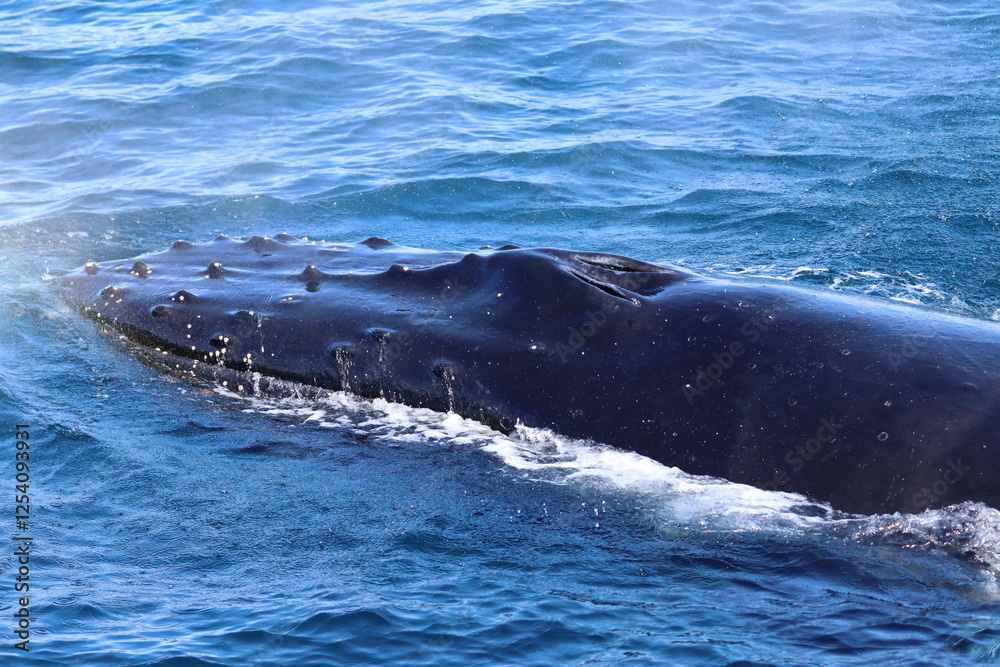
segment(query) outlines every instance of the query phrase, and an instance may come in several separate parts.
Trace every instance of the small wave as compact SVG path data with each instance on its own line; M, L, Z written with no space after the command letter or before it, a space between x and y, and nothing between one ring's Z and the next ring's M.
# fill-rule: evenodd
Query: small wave
M844 270L824 267L802 266L793 268L770 264L757 266L734 268L718 265L711 268L717 272L741 277L758 278L826 287L832 290L872 296L912 305L923 306L976 317L990 317L989 313L983 313L961 299L947 292L923 273L907 271L890 273L874 270Z
M868 517L855 526L854 537L857 541L883 545L889 544L909 548L935 548L949 551L1000 572L1000 511L979 503L966 502L959 504L918 514L897 514Z
M411 407L381 399L365 399L345 392L319 391L289 382L271 382L271 389L284 393L283 397L241 394L231 391L228 380L226 386L213 385L214 392L248 403L246 411L264 414L285 421L344 431L396 447L406 443L471 448L492 455L512 469L532 480L559 485L575 485L588 490L616 490L634 495L653 511L657 525L670 531L678 525L712 531L798 530L815 526L824 517L837 515L833 510L795 494L767 491L717 478L691 475L632 452L618 450L592 441L571 439L548 430L518 425L509 436L456 414Z
M1000 511L980 503L967 502L917 514L898 514L850 518L832 522L823 529L823 536L841 538L846 542L878 550L882 557L919 574L920 579L954 591L971 600L989 603L1000 603Z
M519 425L508 435L453 413L444 413L336 391L319 390L285 381L272 382L267 394L241 395L218 383L210 389L246 406L242 409L303 426L337 430L389 447L422 446L460 447L494 457L513 473L535 482L574 487L585 497L610 493L626 496L657 532L667 537L752 535L767 539L835 539L872 548L889 547L902 558L907 553L942 553L973 566L972 572L961 575L950 572L939 576L977 599L1000 600L1000 512L979 503L965 503L916 515L850 515L796 494L763 490L717 478L692 475L632 452L615 449L592 441L571 439L548 430ZM600 527L600 507L594 509L594 527ZM964 576L968 581L956 583L955 576Z

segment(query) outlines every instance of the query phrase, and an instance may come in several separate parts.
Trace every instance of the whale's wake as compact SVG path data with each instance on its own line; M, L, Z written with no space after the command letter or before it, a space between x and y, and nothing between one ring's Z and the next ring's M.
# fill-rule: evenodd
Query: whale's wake
M975 596L1000 601L1000 511L979 503L964 503L918 514L850 515L795 494L765 490L716 478L691 475L638 454L589 441L566 438L551 431L519 425L508 435L456 414L411 407L379 399L366 399L341 391L316 392L314 388L281 381L280 396L238 394L216 382L210 389L239 403L244 411L254 412L309 428L329 429L359 435L388 447L415 446L463 447L497 458L510 473L545 483L575 488L582 496L609 493L627 498L660 534L675 538L714 536L738 540L741 535L787 540L832 539L884 550L890 559L919 552L951 554L972 569L962 570Z

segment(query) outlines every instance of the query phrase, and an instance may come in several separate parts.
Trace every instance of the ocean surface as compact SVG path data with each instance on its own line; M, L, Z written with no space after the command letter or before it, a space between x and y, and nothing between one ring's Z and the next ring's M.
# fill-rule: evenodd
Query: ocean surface
M339 243L382 235L399 244L457 251L507 244L566 247L896 300L979 319L1000 319L1000 12L989 0L641 1L314 2L9 0L0 2L0 475L3 533L30 536L30 654L15 648L17 563L10 546L0 568L0 663L50 665L968 665L1000 662L1000 511L972 503L914 516L841 516L803 509L801 499L685 474L642 457L524 427L508 437L451 415L332 394L323 400L244 398L160 374L59 301L48 280L62 269L166 248L172 241L287 233ZM30 526L14 525L16 424L30 425Z

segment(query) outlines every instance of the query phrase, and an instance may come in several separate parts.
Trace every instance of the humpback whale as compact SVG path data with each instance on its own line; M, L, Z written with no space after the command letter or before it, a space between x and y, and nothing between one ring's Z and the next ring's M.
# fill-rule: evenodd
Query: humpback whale
M849 513L914 513L971 500L1000 508L1000 324L825 290L707 275L612 254L511 246L467 252L441 252L398 246L378 237L351 244L320 243L283 234L240 241L223 236L200 245L179 240L166 250L121 261L90 263L55 280L70 303L111 331L170 361L172 368L203 377L235 377L229 387L246 392L265 390L273 378L456 413L508 432L519 423L636 452L692 474L713 476L766 489L799 493Z

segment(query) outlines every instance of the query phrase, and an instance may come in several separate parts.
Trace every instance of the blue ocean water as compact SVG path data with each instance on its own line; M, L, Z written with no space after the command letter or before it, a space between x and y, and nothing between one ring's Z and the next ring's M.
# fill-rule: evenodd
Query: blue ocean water
M7 556L0 571L0 657L40 665L635 665L972 664L1000 662L1000 511L967 504L917 516L833 517L805 509L783 496L684 475L634 456L528 429L506 437L456 417L334 395L327 400L247 399L161 375L62 304L45 281L58 270L165 248L172 240L290 233L341 242L376 235L417 247L462 250L507 243L568 247L873 295L984 319L1000 319L1000 154L1000 12L986 0L850 0L730 3L641 1L323 2L155 1L30 3L0 2L0 401L8 533L13 527L13 424L32 425L32 629L30 655L14 649L15 561Z

